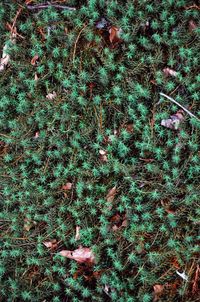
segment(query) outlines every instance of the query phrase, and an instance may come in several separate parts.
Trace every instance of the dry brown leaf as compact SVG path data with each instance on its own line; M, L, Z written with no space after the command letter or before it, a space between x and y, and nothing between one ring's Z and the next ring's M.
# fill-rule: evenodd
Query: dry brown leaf
M26 232L31 231L29 230L37 224L35 221L30 220L27 218L25 218L24 221L24 227L23 227L25 231L28 231Z
M39 77L38 77L37 73L35 73L34 80L37 81L38 81Z
M113 225L112 228L113 231L115 231L119 229L119 227L117 225Z
M55 98L56 98L57 95L55 91L51 92L53 93L48 93L46 96L47 99L52 100Z
M35 139L39 138L39 131L37 131L34 136Z
M133 133L133 124L127 124L125 128L125 129L128 131L126 132Z
M180 124L183 120L184 119L183 112L184 114L183 110L178 110L176 114L172 115L171 115L169 119L163 120L161 121L161 125L167 128L173 129L174 130L178 130Z
M76 242L78 240L80 240L80 228L81 230L80 226L76 226L76 231L75 238Z
M196 29L197 29L197 24L192 20L190 20L189 23L189 30L192 31Z
M72 259L78 262L79 263L91 263L89 264L95 263L95 257L91 249L89 248L83 247L79 247L79 248L73 251L67 250L62 250L60 253L61 256L66 257L70 259Z
M122 29L115 26L111 26L109 30L109 38L110 42L114 44L114 43L118 43L122 41L121 37Z
M154 292L154 302L155 302L159 299L163 292L164 288L164 286L159 284L157 284L153 286Z
M199 279L200 275L200 268L198 264L196 270L193 283L192 288L192 293L193 295L199 291L199 286L200 286L199 282L200 278Z
M54 239L50 241L46 241L42 243L48 248L53 249L57 248L57 241L58 240Z
M5 44L3 48L2 58L0 60L0 72L2 72L8 64L10 60L10 55L7 53L8 49L8 44ZM14 31L11 35L10 41L14 44L16 41L16 34Z
M127 227L128 223L127 219L124 219L121 226L126 227Z
M35 66L37 61L39 58L39 57L40 56L36 55L32 58L31 63L31 65Z
M71 182L67 182L66 184L62 186L62 190L71 190L72 186L72 183Z
M167 67L168 68L164 68L163 71L166 76L172 76L176 77L177 76L177 72L172 69L171 69Z
M108 161L107 155L107 151L101 150L99 150L100 158L101 161L106 162Z
M112 189L110 189L106 197L107 202L109 202L109 203L113 201L116 194L116 190L117 192L116 187L115 185Z

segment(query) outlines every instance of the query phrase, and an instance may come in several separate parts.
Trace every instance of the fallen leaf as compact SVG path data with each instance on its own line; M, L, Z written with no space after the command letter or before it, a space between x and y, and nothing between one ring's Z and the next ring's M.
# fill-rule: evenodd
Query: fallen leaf
M103 150L99 150L100 158L101 161L106 162L108 161L107 154L107 152Z
M127 227L128 222L127 219L124 219L121 226L126 227Z
M70 259L72 259L78 262L79 263L95 263L95 257L91 249L89 248L83 247L79 247L79 248L73 251L67 250L62 250L59 254L64 257L66 257Z
M3 48L2 57L0 60L0 72L2 72L8 64L10 60L10 55L7 53L8 49L8 44L6 43ZM15 37L16 39L16 34L14 31L11 35L10 41L13 45L16 42Z
M47 99L52 100L55 98L56 98L57 95L55 91L52 92L54 93L48 93L46 96Z
M168 68L164 68L163 71L166 76L172 76L176 77L177 76L177 72L172 69L171 69L167 67Z
M189 30L192 31L196 29L197 29L197 24L192 20L190 20L189 23Z
M175 211L171 210L166 208L165 211L169 214L175 214Z
M112 44L118 43L122 41L121 37L122 29L115 26L111 26L109 30L109 39Z
M78 240L80 240L80 228L81 230L80 226L76 226L76 231L75 238L76 242Z
M72 183L71 182L67 182L66 184L62 186L62 189L65 190L71 190L72 186Z
M35 139L39 138L39 131L37 131L34 136Z
M152 85L157 85L157 82L153 79L149 81L151 82L150 83L154 84Z
M25 218L24 221L24 230L28 232L28 230L29 232L31 228L34 227L37 223L34 221L30 220L27 218Z
M132 133L133 131L133 124L127 124L125 128L127 131L127 132Z
M167 128L173 129L174 130L178 130L180 124L183 120L184 118L183 114L183 110L178 110L176 114L172 115L171 115L169 119L163 120L161 121L161 125Z
M180 273L180 272L176 270L176 273L183 279L187 281L188 280L188 276L184 273L186 272Z
M38 77L37 73L35 73L34 78L35 81L38 81L39 77Z
M154 302L156 302L160 297L163 292L164 288L164 286L159 284L157 284L153 286L154 292Z
M109 203L113 201L116 194L116 186L115 186L111 189L110 189L106 197L107 202L109 202Z
M37 62L37 60L40 58L38 57L40 56L36 55L32 58L31 63L31 65L35 66Z
M199 291L199 279L200 269L199 265L197 265L197 269L196 270L194 279L192 287L192 293L193 295Z
M115 231L119 229L120 228L116 225L114 225L113 227L112 225L112 230Z
M54 239L50 241L46 241L42 243L48 248L53 249L57 248L57 241L58 240Z
M111 295L109 295L113 292L115 292L115 289L110 287L109 285L105 284L104 289L103 287L103 291L111 298Z

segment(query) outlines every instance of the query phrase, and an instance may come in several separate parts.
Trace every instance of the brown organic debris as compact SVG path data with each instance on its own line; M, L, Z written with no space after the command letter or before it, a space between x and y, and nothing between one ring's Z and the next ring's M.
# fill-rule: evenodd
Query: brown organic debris
M58 243L56 239L52 239L51 241L46 241L42 243L48 248L52 249L52 250L57 248L57 245Z
M112 208L112 203L115 197L117 190L115 185L113 188L111 188L106 196L106 199L109 204L109 205L108 209L111 210Z
M28 231L26 232L30 231L31 227L32 228L37 224L36 221L33 221L27 218L25 218L24 221L24 227L23 227L25 231Z
M62 190L71 190L72 188L72 183L71 182L67 182L66 184L62 186Z
M182 122L184 118L183 113L184 113L183 110L179 110L178 112L173 115L171 115L169 119L166 119L161 121L161 125L167 128L169 128L173 130L178 130L181 122Z
M196 270L193 283L192 288L192 292L193 296L194 294L199 292L200 288L199 290L200 283L199 285L200 275L200 267L198 264Z
M52 100L56 98L57 96L56 92L54 90L52 93L48 93L46 96L47 99Z
M197 25L193 20L190 20L189 23L189 29L191 32L196 29L197 29L198 26Z
M10 60L10 54L7 53L8 49L8 45L6 42L3 48L2 58L0 60L0 72L4 71L5 68L8 64ZM13 44L15 44L16 40L15 37L16 39L16 33L14 32L12 33L11 34L10 42Z
M91 264L95 263L95 257L91 249L92 248L82 247L80 246L79 248L73 251L69 250L62 250L59 254L64 257L66 257L70 259L72 259L78 262L79 263L86 263Z
M168 68L164 68L163 71L166 76L172 76L176 77L177 76L177 72L174 70L167 67Z
M75 238L76 242L78 240L80 240L80 228L81 230L80 226L76 226L76 231Z
M110 43L114 44L122 42L121 36L122 30L121 28L115 26L111 26L109 30L109 39Z
M100 150L99 149L100 159L102 162L107 162L108 160L107 156L107 152L108 151Z
M37 56L36 54L31 60L31 65L34 66L36 65L39 58L38 54Z
M161 294L162 295L164 288L164 286L159 284L157 284L153 286L154 294L154 300L153 301L155 302L160 299Z

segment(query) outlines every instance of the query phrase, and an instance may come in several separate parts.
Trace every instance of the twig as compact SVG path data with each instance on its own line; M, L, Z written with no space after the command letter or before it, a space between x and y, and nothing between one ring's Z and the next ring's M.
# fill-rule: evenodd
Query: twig
M14 19L13 22L11 29L11 33L12 35L13 31L15 31L14 27L15 29L15 25L18 17L22 11L23 8L20 7L16 14Z
M187 113L192 117L196 118L200 123L200 119L197 117L187 109L172 98L163 93L160 93L160 95L165 97L180 107Z
M199 6L195 4L187 7L184 8L187 10L191 9L195 9L200 10L200 6Z
M45 9L49 7L52 7L60 9L66 9L71 11L75 11L76 9L77 8L61 5L55 4L48 2L47 3L35 5L27 5L27 9L31 10L40 9Z
M73 60L72 58L73 63L74 63L76 51L78 41L82 32L85 28L87 25L86 23L84 26L80 31L75 42L73 54Z

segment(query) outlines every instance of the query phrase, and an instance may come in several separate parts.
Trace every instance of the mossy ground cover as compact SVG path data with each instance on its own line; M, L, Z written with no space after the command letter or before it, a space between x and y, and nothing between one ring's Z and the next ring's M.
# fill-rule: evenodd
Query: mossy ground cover
M37 0L27 1L0 1L0 53L1 57L0 88L0 244L1 251L0 264L0 301L118 301L122 302L177 301L199 301L199 231L200 156L199 57L199 27L200 8L197 1L176 0L134 1L76 0L41 2ZM95 261L76 261L73 251L85 248L91 252ZM191 116L177 105L159 94L169 95L196 117ZM174 130L162 124L168 119L179 121ZM67 257L63 257L63 250L72 251Z

